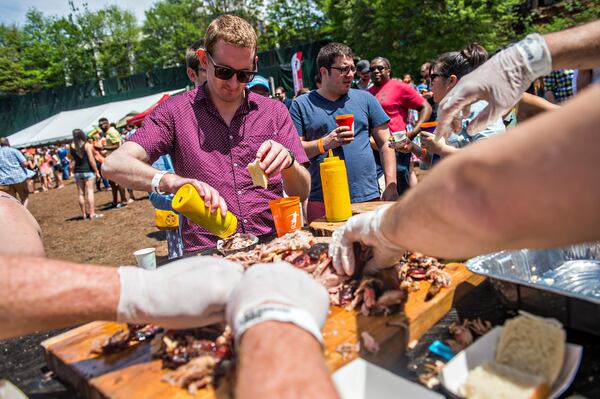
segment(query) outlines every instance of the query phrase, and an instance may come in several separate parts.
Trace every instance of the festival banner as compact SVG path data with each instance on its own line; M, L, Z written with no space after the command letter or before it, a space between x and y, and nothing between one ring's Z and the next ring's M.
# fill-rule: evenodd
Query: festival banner
M302 72L301 62L302 58L302 51L297 51L299 52L294 53L291 60L291 65L293 81L294 90L294 94L304 87L303 85Z

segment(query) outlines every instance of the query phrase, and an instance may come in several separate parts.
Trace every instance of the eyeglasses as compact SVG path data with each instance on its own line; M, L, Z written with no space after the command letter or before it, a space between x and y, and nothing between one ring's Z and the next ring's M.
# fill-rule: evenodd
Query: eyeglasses
M376 70L380 72L386 69L388 69L387 67L380 65L376 65L378 66L371 66L369 69L370 73L371 72L377 71Z
M436 77L438 77L448 78L448 76L442 74L430 73L429 77L432 82Z
M258 73L254 70L244 69L238 70L230 67L216 64L213 59L210 53L207 51L205 51L214 67L214 74L218 79L225 80L230 80L235 74L239 83L249 83L254 77Z
M328 68L333 69L335 69L341 72L339 74L346 75L351 72L353 75L356 71L356 67L353 65L348 65L350 66L340 67L336 67L332 66Z

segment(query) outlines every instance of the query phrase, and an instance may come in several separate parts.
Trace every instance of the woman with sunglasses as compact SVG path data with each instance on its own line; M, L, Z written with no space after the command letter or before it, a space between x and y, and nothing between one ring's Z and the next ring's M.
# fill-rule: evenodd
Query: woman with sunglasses
M389 61L381 56L371 60L370 72L374 85L367 90L375 96L390 119L389 126L390 132L396 132L405 131L410 140L414 139L420 130L420 125L429 119L432 109L428 102L411 86L399 80L391 79L391 66ZM398 153L396 157L397 165L397 190L400 195L409 188L409 184L411 173L411 155ZM409 110L418 110L419 117L411 131L407 130Z
M487 60L488 55L485 49L477 43L472 43L459 51L444 53L432 64L430 73L431 87L435 103L439 104L462 77L473 71ZM467 133L467 129L470 123L488 104L484 101L479 101L471 104L469 112L463 114L462 123L459 133L450 135L446 140L435 140L434 134L422 132L420 136L422 145L427 153L434 154L443 157L450 155L472 142L486 138L505 131L505 127L500 117L483 129L471 134Z

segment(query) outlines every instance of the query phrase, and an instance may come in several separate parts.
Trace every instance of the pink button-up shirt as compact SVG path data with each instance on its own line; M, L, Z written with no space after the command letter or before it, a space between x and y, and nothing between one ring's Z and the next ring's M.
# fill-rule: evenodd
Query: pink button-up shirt
M283 185L281 175L269 177L268 190L253 186L251 178L246 168L249 163L254 161L260 145L270 139L280 143L294 153L297 162L305 164L308 160L287 109L283 103L246 91L246 99L238 109L229 127L225 123L202 86L195 90L177 95L160 104L144 121L144 125L131 136L130 140L142 146L150 157L151 164L162 155L171 154L176 174L188 178L192 178L205 182L216 189L226 202L229 209L238 219L237 231L259 235L270 233L275 229L268 201L283 196ZM218 238L201 227L182 218L182 236L186 253L214 246Z

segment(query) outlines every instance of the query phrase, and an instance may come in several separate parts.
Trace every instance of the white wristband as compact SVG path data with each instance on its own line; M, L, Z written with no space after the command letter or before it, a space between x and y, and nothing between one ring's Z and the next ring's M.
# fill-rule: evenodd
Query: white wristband
M170 173L167 171L158 171L153 177L151 183L151 188L153 192L160 195L165 194L159 190L159 185L161 180L165 174Z
M323 338L317 323L311 315L311 314L304 310L299 308L277 304L264 304L257 307L249 309L235 318L233 328L235 332L236 343L246 330L260 323L268 321L275 321L291 323L303 329L311 334L323 345Z

